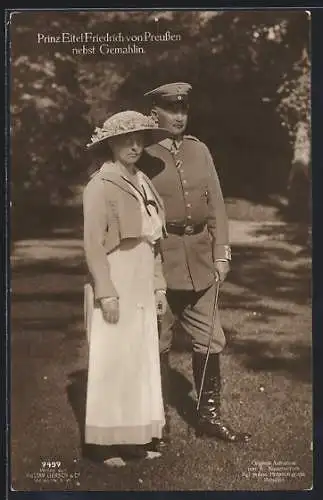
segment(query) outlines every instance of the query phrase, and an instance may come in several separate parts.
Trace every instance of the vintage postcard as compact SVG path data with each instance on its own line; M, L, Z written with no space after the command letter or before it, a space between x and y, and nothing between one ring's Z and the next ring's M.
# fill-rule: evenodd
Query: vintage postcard
M11 199L11 304L10 485L14 491L230 491L311 490L313 482L312 389L311 230L310 13L304 10L20 10L8 15L11 147L10 151Z

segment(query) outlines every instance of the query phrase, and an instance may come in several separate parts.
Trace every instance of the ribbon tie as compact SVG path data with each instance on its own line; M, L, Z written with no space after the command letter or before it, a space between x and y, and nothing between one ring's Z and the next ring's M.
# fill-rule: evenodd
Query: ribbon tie
M158 205L155 200L151 199L148 198L147 193L143 185L141 185L141 188L143 192L134 185L131 181L124 177L123 178L124 180L133 187L136 191L141 197L144 203L145 208L149 216L151 216L152 215L149 209L149 206L153 206L158 214L159 211Z

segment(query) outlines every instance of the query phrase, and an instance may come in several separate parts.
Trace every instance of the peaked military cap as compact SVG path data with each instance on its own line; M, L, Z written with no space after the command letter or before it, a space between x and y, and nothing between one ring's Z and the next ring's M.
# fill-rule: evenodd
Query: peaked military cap
M181 82L174 82L176 83L171 83L160 86L154 89L149 91L144 94L145 97L149 97L158 102L186 102L188 99L188 95L192 87L189 83Z

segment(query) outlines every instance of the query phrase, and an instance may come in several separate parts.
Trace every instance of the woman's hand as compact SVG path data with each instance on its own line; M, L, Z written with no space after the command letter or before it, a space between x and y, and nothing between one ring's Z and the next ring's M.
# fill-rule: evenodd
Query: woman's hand
M165 314L166 313L167 305L166 292L163 290L156 290L155 293L155 300L156 306L157 316L161 316Z
M108 323L112 323L114 324L118 322L119 318L119 301L117 297L110 297L108 298L102 298L100 302L101 302L101 307L104 320Z

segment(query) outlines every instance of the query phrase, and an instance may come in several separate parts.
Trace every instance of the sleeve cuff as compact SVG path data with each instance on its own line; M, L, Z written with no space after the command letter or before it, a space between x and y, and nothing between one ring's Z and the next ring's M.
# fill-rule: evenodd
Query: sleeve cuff
M97 300L105 298L119 298L119 296L116 290L112 284L111 282L105 282L105 283L101 285L96 283L95 288L95 299Z
M229 245L215 245L214 254L214 260L226 260L231 261L231 249Z

